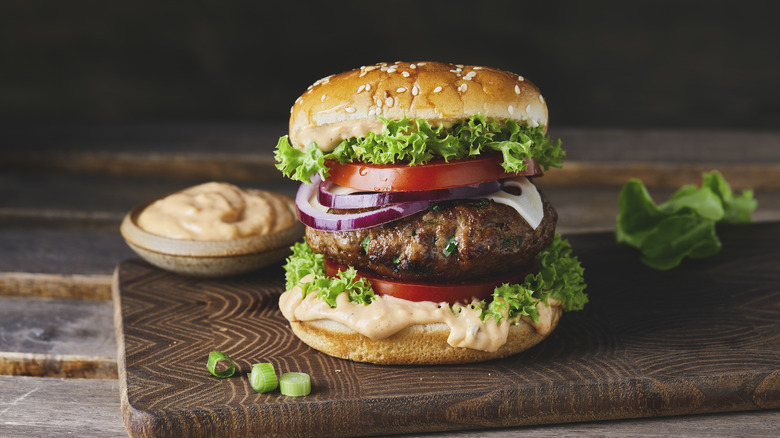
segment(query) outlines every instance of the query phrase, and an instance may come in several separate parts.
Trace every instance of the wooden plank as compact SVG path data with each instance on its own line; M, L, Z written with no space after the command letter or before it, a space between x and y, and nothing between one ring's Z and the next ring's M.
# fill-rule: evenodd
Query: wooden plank
M136 205L200 183L206 182L212 179L185 179L167 178L163 175L151 178L95 174L82 174L37 170L12 170L0 172L0 227L27 228L31 227L82 229L116 230L124 215ZM271 190L293 197L299 184L279 177L275 180L266 182L244 182L233 179L224 180L244 187Z
M46 377L116 378L116 342L111 328L113 320L112 304L107 301L42 299L15 297L0 297L0 374Z
M528 352L509 358L476 365L424 367L375 366L336 359L312 350L293 337L276 306L283 275L277 266L240 279L216 281L184 279L132 260L118 267L114 291L123 417L132 436L199 435L226 433L265 435L330 435L403 433L745 410L780 408L780 293L776 260L780 257L780 224L770 223L722 229L723 252L713 259L689 261L673 272L661 273L642 266L633 250L616 244L611 234L571 235L571 242L586 269L591 301L584 311L565 315L560 327L546 341ZM300 400L253 392L244 376L254 361L271 361L278 371L305 371L313 377L314 393ZM215 380L202 368L209 351L220 350L232 356L240 370L235 378Z
M585 182L590 185L622 187L630 178L640 179L649 188L677 188L687 184L701 185L702 174L714 170L719 170L734 189L776 190L780 189L780 162L764 164L722 164L703 160L697 163L683 163L669 162L665 163L629 162L613 163L568 161L562 169L549 170L541 179L546 186L555 186L572 187Z
M0 296L20 296L46 298L67 298L85 300L110 300L110 275L118 261L135 255L124 242L119 234L118 227L109 230L57 229L47 229L8 227L0 228L0 273Z
M0 376L0 436L44 437L74 435L81 436L126 437L127 433L121 417L119 386L118 380L45 378ZM655 437L682 436L690 437L727 438L738 436L763 437L774 437L780 426L780 410L700 415L620 420L600 422L560 424L473 431L451 431L445 436L456 437L508 438L518 436L539 437L562 436L632 436ZM396 435L400 438L420 437L420 434Z
M112 278L108 275L79 275L51 274L36 272L0 272L0 296L19 296L41 298L74 299L79 300L111 300L110 282ZM64 267L67 271L72 271L73 267ZM31 270L35 270L35 266L30 266Z
M0 376L0 436L50 437L55 436L81 436L126 437L127 433L122 423L119 401L117 380L98 380L24 377L16 376Z
M55 124L34 130L7 129L0 140L4 144L17 146L0 151L0 166L9 169L39 170L96 174L206 180L230 180L267 183L282 180L281 174L274 168L273 151L279 136L286 133L286 126L279 124L212 124L208 125L144 124L92 125ZM585 181L598 185L621 185L630 177L642 178L652 187L671 187L698 182L702 171L720 169L737 188L777 189L780 185L780 133L755 131L748 132L736 131L580 129L563 127L550 130L550 137L562 139L567 153L567 163L563 169L550 170L548 177L557 184L569 185Z

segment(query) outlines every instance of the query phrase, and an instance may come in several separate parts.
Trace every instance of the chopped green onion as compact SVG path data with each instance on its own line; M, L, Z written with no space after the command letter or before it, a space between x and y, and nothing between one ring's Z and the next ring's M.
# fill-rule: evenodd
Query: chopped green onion
M211 374L219 378L227 378L232 376L235 372L236 368L234 362L225 354L219 351L214 351L209 354L207 365L207 368ZM223 360L228 361L229 365L226 369L219 371L216 368L218 362Z
M458 248L457 244L457 240L455 236L452 236L447 242L443 251L443 254L447 257L449 257L452 253L457 251Z
M370 241L370 235L366 235L362 241L361 240L361 245L364 250L365 253L368 254L368 249Z
M282 375L279 381L281 394L288 396L303 396L308 395L311 391L311 386L310 377L307 373L293 372L289 372Z
M278 386L278 380L273 365L269 363L257 363L253 365L251 372L248 376L252 388L257 392L263 393L275 390Z

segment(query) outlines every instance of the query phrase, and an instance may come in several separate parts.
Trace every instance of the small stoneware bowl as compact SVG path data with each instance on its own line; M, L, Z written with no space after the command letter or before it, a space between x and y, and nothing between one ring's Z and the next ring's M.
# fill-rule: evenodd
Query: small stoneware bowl
M151 264L163 269L185 275L211 278L237 275L250 272L277 262L290 255L290 246L303 236L305 227L297 221L287 228L278 232L266 235L246 237L229 240L216 240L204 241L168 238L146 232L137 225L138 216L153 200L137 206L125 216L120 227L120 231L127 244L141 257Z

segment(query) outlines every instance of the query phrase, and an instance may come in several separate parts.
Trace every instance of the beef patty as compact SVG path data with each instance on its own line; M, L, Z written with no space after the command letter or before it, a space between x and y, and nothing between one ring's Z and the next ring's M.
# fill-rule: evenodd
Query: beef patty
M461 200L438 203L430 209L393 222L366 229L332 232L306 228L306 240L314 252L320 253L338 263L373 272L386 277L407 281L421 281L434 280L451 282L473 279L519 271L533 259L539 251L549 245L554 236L557 212L542 194L544 218L535 231L512 207L485 200Z

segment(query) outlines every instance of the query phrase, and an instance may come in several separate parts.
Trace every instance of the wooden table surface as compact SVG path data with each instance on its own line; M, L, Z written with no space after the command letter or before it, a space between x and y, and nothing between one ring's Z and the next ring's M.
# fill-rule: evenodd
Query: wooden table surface
M118 262L135 256L119 235L118 226L125 213L138 203L205 181L221 180L293 195L297 185L285 180L273 169L272 150L286 127L280 124L189 123L185 124L49 124L33 125L0 124L0 436L126 436L121 414L111 294L111 275ZM780 132L633 130L594 130L558 128L550 135L562 138L569 157L563 170L553 169L537 182L559 211L559 229L563 234L610 230L614 227L619 189L629 176L643 178L656 200L664 200L678 185L699 182L701 171L720 169L736 189L753 187L760 205L753 218L758 222L780 221ZM530 436L572 435L709 436L775 436L780 427L780 412L775 410L622 420L450 433L446 436L513 436L520 432Z

